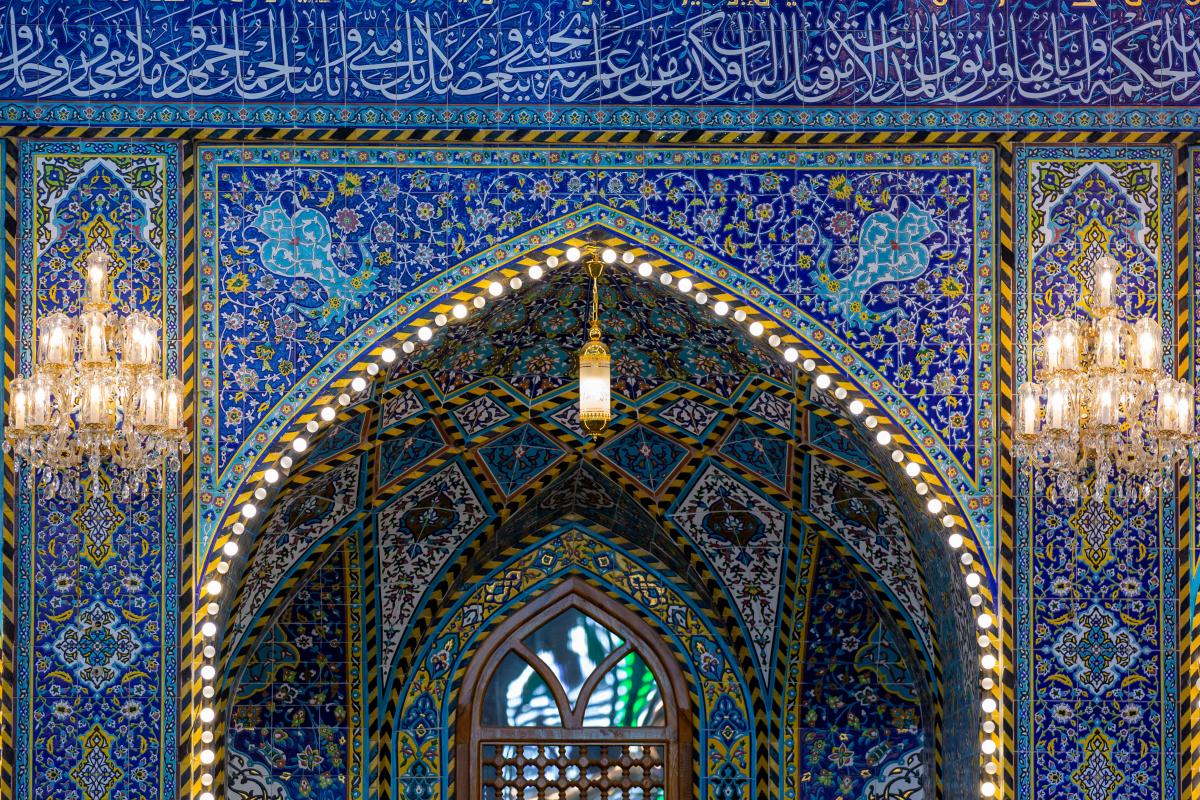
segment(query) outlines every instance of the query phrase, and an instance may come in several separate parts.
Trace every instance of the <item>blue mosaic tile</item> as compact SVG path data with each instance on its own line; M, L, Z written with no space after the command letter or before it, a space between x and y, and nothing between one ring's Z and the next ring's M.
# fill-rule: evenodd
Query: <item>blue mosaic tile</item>
M530 424L526 423L478 449L479 456L505 495L511 495L530 482L566 454L562 447Z
M616 466L652 492L656 492L685 459L688 453L685 447L643 425L635 425L602 446L599 451Z
M726 437L720 447L721 453L746 467L751 473L762 477L782 489L786 487L789 473L790 445L786 439L773 437L758 430L744 422L739 421Z
M380 446L379 454L380 464L379 480L381 485L389 484L444 448L446 444L435 423L431 420L426 420L400 436L385 440Z

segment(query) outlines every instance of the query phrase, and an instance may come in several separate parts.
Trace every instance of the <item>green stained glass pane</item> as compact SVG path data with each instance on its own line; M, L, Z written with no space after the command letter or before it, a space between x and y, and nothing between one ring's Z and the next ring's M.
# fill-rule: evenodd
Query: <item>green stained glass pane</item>
M631 653L619 661L604 676L597 685L591 696L584 714L584 727L632 727L661 726L666 724L662 694L654 674L642 658L635 653Z
M510 652L504 657L489 683L483 700L482 717L484 725L499 727L533 727L562 726L562 720L550 689L540 675L516 653Z

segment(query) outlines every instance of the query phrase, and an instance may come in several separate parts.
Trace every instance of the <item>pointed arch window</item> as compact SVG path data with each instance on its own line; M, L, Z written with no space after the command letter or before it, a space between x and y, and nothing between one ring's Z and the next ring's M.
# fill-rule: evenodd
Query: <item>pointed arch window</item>
M654 630L618 603L578 579L571 579L519 612L491 633L471 662L464 679L458 719L459 784L472 800L677 800L691 783L690 716L684 679L675 659Z

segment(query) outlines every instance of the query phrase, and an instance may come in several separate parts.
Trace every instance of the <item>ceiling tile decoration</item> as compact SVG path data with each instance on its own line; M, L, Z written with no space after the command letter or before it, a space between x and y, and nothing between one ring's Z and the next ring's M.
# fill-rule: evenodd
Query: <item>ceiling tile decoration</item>
M844 425L840 425L832 418L818 414L809 414L807 418L808 428L808 442L819 449L842 460L872 472L876 472L877 468L869 458L856 434Z
M320 440L312 449L307 458L310 464L320 463L359 444L362 437L362 430L365 418L360 416L338 424L322 436Z
M428 419L407 429L398 436L384 440L379 447L379 486L388 485L443 449L447 445L433 420Z
M459 461L453 461L439 471L426 477L377 513L375 521L376 546L379 560L379 592L383 649L382 663L389 666L401 638L422 596L435 576L471 534L493 519L491 507Z
M927 654L934 652L927 600L924 594L925 581L907 528L887 494L870 488L854 478L814 458L808 461L809 485L804 492L808 512L823 524L861 559L895 598L912 623L918 637Z
M693 399L687 397L683 397L666 406L657 413L657 417L678 429L698 438L702 438L721 415L717 409Z
M787 439L774 436L757 429L743 421L738 421L720 445L719 452L743 465L753 474L759 475L781 489L787 488L791 455L791 447ZM791 407L789 405L787 416L790 428Z
M241 580L238 592L238 601L226 641L234 647L249 627L260 608L277 587L282 577L301 560L309 549L356 508L359 500L362 458L355 458L306 483L300 490L287 493L276 505L268 522L255 541L248 568Z
M794 405L772 393L764 391L760 391L754 395L745 407L748 412L769 422L773 425L787 432L792 432L795 413Z
M512 419L515 415L511 409L490 395L484 394L455 409L451 414L467 439L472 439L478 435Z
M525 423L477 450L480 459L496 481L504 496L510 496L532 481L567 453L563 447L529 423Z
M405 389L385 398L380 417L380 427L385 430L427 409L427 405L416 391L412 389Z
M776 636L784 550L790 526L790 515L777 504L716 464L709 463L700 469L666 517L687 534L700 550L728 590L745 626L761 669L771 663Z
M484 379L501 379L522 398L532 401L574 385L576 354L583 341L591 302L591 282L582 267L563 266L553 270L546 279L525 287L517 297L492 304L466 321L441 328L419 353L399 358L391 368L392 376L426 370L440 393L449 396ZM725 326L713 325L710 313L682 296L657 289L621 266L607 269L599 287L603 333L612 355L613 392L620 398L636 403L670 379L683 380L720 397L731 399L747 375L760 374L787 381L789 373L777 358L742 336L731 336Z
M606 443L600 449L601 454L621 470L635 479L651 492L657 492L688 455L688 449L665 436L643 425L634 425Z

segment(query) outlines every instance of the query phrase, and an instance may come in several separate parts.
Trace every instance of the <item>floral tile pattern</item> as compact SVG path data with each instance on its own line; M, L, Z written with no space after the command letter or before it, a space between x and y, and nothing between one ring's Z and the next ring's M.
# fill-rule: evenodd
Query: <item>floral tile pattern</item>
M914 550L910 533L889 497L866 486L859 481L816 459L808 461L807 511L868 565L908 618L926 653L933 653L933 636L926 598L923 589L926 583Z
M84 800L140 800L174 793L177 776L176 726L163 721L173 719L178 701L179 570L181 505L177 478L139 498L123 499L102 475L98 490L87 490L78 504L49 499L20 485L12 502L15 519L15 630L13 738L17 740L14 793L21 800L72 796ZM113 256L112 299L117 309L145 311L162 324L165 366L177 373L181 366L179 150L175 142L74 140L20 142L18 252L8 254L17 261L19 296L12 298L18 314L9 322L17 370L28 373L33 363L33 334L35 319L55 309L79 313L86 253L98 242Z
M765 671L771 662L777 637L779 596L782 586L783 553L791 522L790 516L784 509L716 464L709 463L699 469L668 514L668 518L691 538L725 584L741 616L761 668Z
M847 798L927 798L929 782L928 739L931 721L922 717L912 665L905 662L894 631L889 629L851 565L827 544L819 546L814 573L813 605L807 617L803 679L797 690L801 717L794 723L799 742L800 796L808 800Z
M1143 502L1122 503L1111 495L1075 506L1041 496L1022 471L1014 493L1017 501L1017 683L1018 797L1037 799L1178 797L1178 750L1175 570L1174 513L1171 503ZM1019 146L1015 164L1017 286L1017 381L1031 375L1030 346L1047 318L1086 303L1090 261L1107 249L1123 266L1119 277L1127 313L1156 315L1166 331L1174 330L1174 304L1159 299L1175 297L1173 241L1174 151L1166 147L1042 147Z
M334 555L306 576L268 631L257 641L235 690L228 716L229 791L279 800L343 800L361 796L363 742L360 729L362 693L360 565L359 545L351 536L338 545Z
M661 249L689 242L690 267L729 279L729 266L759 284L757 300L788 326L882 378L920 439L928 438L953 483L984 492L990 487L991 463L981 469L975 454L991 449L991 393L977 391L993 377L991 350L974 344L991 340L991 268L994 227L991 153L986 150L726 152L636 150L461 152L382 147L202 147L200 155L199 231L202 297L218 312L200 319L201 342L222 342L223 348L202 347L203 407L213 426L200 446L208 456L200 498L217 510L203 521L206 539L246 464L245 442L258 430L273 437L285 419L281 408L297 409L311 391L295 385L298 376L312 372L321 381L423 303L492 265L502 242L517 236L517 249L533 244L529 236L554 238L600 213ZM577 326L577 313L567 310L538 319L542 325ZM531 376L557 354L534 350L523 357ZM985 512L972 522L983 536L991 535Z

